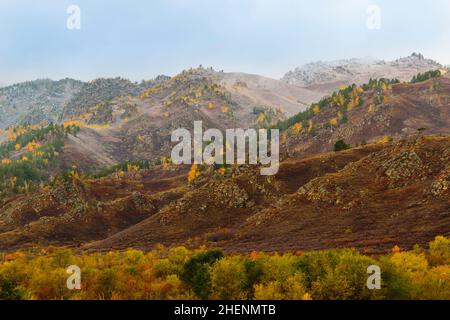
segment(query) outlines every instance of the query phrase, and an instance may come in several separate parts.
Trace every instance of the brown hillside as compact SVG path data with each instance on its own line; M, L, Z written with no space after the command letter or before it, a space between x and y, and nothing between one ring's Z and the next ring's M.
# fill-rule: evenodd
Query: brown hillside
M395 245L408 248L417 243L424 245L437 235L450 235L450 207L449 194L450 172L450 136L430 136L414 138L394 143L368 145L343 152L326 154L300 159L289 159L283 162L277 175L273 177L262 177L256 167L236 167L225 177L207 174L188 184L186 167L161 167L94 180L76 177L58 183L53 187L11 199L0 209L0 243L3 250L34 244L79 245L88 250L124 249L130 247L149 249L158 244L173 245L191 242L223 247L229 251L264 250L268 251L305 250L352 246L364 251L379 252L388 250Z
M170 245L191 240L205 242L234 251L268 250L273 251L321 249L335 247L353 246L365 251L378 252L388 250L394 246L409 247L417 243L424 245L438 234L448 235L450 230L449 173L450 137L427 137L391 145L377 145L360 148L341 153L331 154L300 160L293 160L283 163L279 175L274 178L262 179L249 170L226 182L208 182L204 185L188 192L176 203L170 205L151 217L105 240L89 245L88 249L101 249L134 247L147 248L159 243Z
M10 200L0 208L0 248L4 250L34 243L65 245L77 245L93 240L103 239L139 222L158 212L165 205L182 196L187 168L181 167L157 172L150 170L143 172L136 172L126 173L122 175L116 174L108 178L94 180L86 179L75 176L66 181L58 181L54 187L45 187L41 191L24 195L20 195Z

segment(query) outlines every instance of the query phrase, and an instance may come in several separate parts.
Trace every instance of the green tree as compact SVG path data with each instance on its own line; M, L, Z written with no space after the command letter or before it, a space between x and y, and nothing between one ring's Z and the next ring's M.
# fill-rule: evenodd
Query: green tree
M246 272L244 265L239 257L232 257L228 258L225 258L218 261L211 267L211 279L212 293L214 297L223 300L243 299L244 295L244 288L246 280Z
M22 288L18 287L16 283L10 279L6 278L1 275L0 276L0 300L21 300L26 298L26 296L25 292Z
M223 251L219 249L214 249L201 253L197 254L188 260L183 267L183 271L180 276L180 279L191 287L193 291L199 298L204 299L208 298L211 291L211 287L210 266L218 260L222 259L224 255Z
M340 140L336 142L334 146L334 150L335 152L339 152L341 151L350 149L351 147L350 145L346 144L344 140Z

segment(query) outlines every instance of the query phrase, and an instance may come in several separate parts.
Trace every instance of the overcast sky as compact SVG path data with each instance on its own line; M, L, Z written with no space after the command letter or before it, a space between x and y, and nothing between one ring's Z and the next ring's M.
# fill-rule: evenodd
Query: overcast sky
M292 68L313 61L360 57L370 57L390 60L417 52L445 64L450 64L450 0L370 0L186 0L0 0L0 85L39 78L58 79L68 77L85 80L101 77L121 76L134 80L150 79L159 74L173 75L184 69L202 64L219 70L248 72L278 78ZM71 30L67 28L67 7L74 4L81 9L81 30ZM369 29L367 9L369 5L378 5L381 10L381 29Z

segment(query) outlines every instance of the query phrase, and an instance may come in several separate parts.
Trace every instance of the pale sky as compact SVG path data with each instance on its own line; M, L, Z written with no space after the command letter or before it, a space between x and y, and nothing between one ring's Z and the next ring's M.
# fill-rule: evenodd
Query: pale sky
M379 0L375 1L355 0L153 0L0 0L0 85L41 78L59 79L69 77L84 80L89 80L100 77L123 77L138 81L152 78L159 74L173 75L184 69L200 65L211 66L218 70L247 72L278 78L291 69L311 61L339 59L357 57L369 57L391 60L417 52L445 64L450 64L450 0ZM65 11L72 3L81 9L81 30L69 30L66 24L69 14ZM378 5L381 10L381 30L370 30L367 26L368 15L366 11L369 5Z

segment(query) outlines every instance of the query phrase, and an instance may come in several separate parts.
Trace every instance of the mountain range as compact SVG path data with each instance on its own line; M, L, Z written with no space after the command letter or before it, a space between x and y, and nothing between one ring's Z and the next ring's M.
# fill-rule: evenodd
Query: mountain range
M414 53L410 56L390 62L370 59L353 59L325 62L316 62L308 64L287 73L281 80L277 80L261 76L242 73L232 73L216 72L211 69L198 68L196 76L221 86L235 103L251 109L251 106L267 106L281 109L286 116L291 116L305 109L313 102L345 85L367 83L370 78L397 78L402 81L409 81L414 75L431 70L442 69L442 65L430 59L426 59L420 54ZM106 103L118 97L134 97L164 81L168 81L171 77L159 76L152 80L135 83L122 78L108 79L98 79L88 82L84 82L68 78L57 81L46 79L30 81L0 88L0 129L21 124L36 124L44 121L55 122L67 120L83 113L101 103Z

